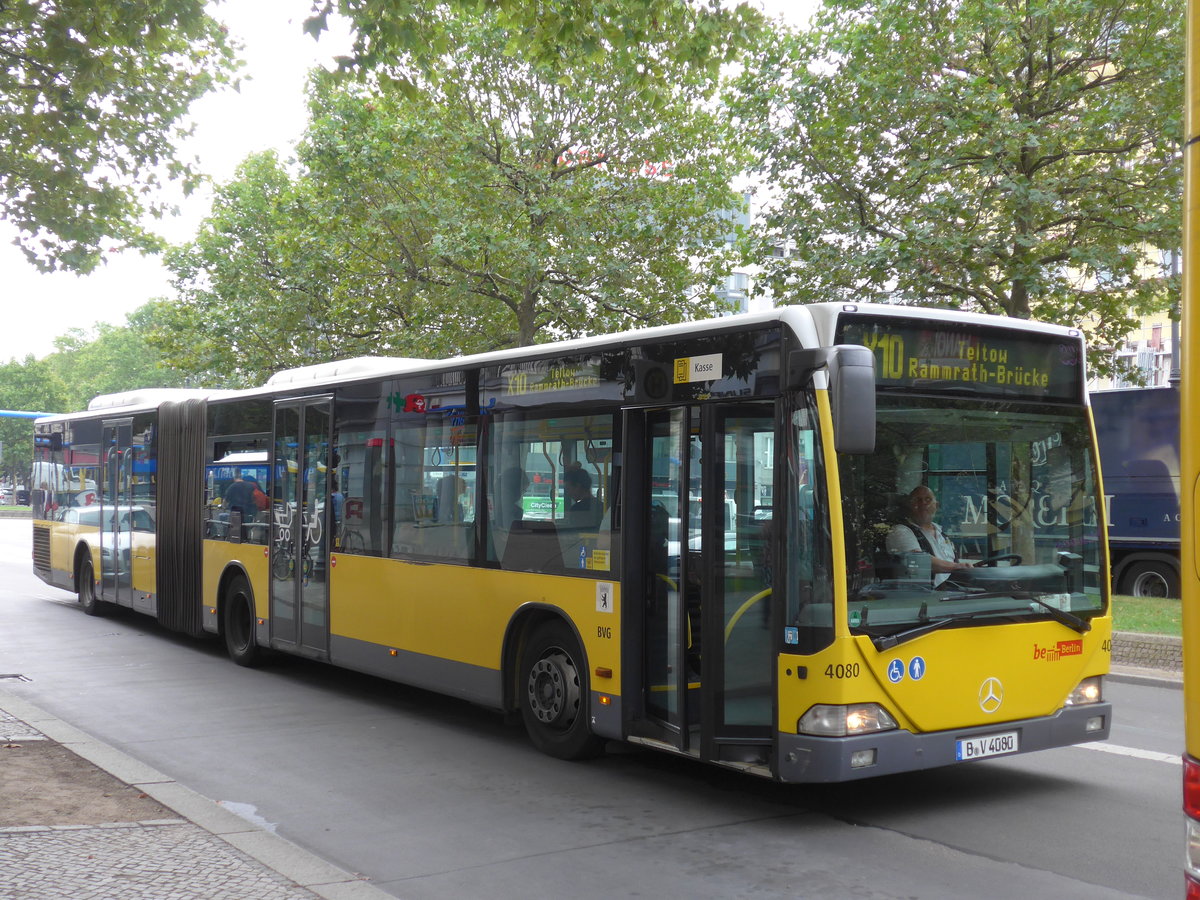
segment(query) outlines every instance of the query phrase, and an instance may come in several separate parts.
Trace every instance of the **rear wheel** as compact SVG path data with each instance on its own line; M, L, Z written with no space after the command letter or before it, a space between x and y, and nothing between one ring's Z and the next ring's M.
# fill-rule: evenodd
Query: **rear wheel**
M230 583L227 589L223 607L223 630L226 649L232 660L240 666L253 667L261 662L262 655L256 640L253 599L248 581L243 576L236 576Z
M591 733L588 718L587 675L583 653L569 628L561 620L551 620L537 626L526 643L522 654L520 670L520 700L522 719L532 742L542 752L560 759L577 759L597 755L604 743Z
M107 612L108 604L97 597L93 566L90 556L85 555L80 562L77 582L78 586L78 600L85 614L92 616L102 616Z
M1122 574L1120 593L1138 597L1163 597L1178 598L1180 594L1180 578L1178 573L1170 563L1152 560L1133 561Z

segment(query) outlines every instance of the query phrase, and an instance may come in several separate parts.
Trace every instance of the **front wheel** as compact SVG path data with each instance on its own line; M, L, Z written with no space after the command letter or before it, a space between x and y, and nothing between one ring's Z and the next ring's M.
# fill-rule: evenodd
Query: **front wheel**
M92 616L102 616L107 612L108 604L97 597L93 566L90 556L85 556L81 562L78 577L78 600L85 614Z
M240 666L253 667L261 662L262 655L256 640L253 601L249 584L244 577L238 576L231 581L228 587L223 607L223 631L226 648L231 659Z
M520 706L523 722L533 744L543 753L561 759L578 759L596 755L603 746L602 741L591 733L588 719L587 676L583 653L569 628L561 620L550 620L537 626L526 643L521 656Z

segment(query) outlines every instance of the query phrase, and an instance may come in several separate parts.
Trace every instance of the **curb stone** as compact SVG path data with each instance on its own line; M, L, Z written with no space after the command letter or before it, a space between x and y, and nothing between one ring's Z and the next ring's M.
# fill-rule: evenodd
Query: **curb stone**
M1182 639L1176 636L1130 632L1113 631L1112 665L1156 670L1181 676L1183 667L1182 658Z

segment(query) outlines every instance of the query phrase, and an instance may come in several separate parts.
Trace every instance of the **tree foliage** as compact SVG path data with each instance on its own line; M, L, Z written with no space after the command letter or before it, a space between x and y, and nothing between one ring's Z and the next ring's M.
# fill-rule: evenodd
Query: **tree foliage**
M0 214L20 230L19 245L29 260L43 270L66 269L87 273L99 263L103 240L112 238L115 246L150 247L155 241L138 223L145 213L162 215L165 205L151 195L164 176L182 178L189 187L195 174L177 155L176 141L187 132L181 121L190 103L217 84L227 81L234 65L223 28L205 12L205 0L0 0Z
M245 159L230 182L217 188L210 214L203 222L194 241L168 251L165 262L173 274L178 300L162 310L152 330L154 344L176 366L212 384L248 387L278 369L373 352L387 354L387 344L356 342L354 320L371 299L334 307L339 285L347 274L337 265L330 243L338 224L314 216L306 179L291 174L272 151Z
M791 255L768 266L767 282L784 301L869 300L947 306L1075 324L1090 320L1095 339L1110 344L1129 332L1135 313L1167 305L1177 286L1162 266L1160 252L1178 247L1183 46L1181 0L826 0L808 33L779 32L763 41L740 81L739 110L774 197L763 242L787 247Z
M0 364L0 408L28 412L60 412L68 409L65 389L53 366L46 360L38 360L30 355L22 361L14 360ZM0 479L25 484L32 461L33 443L33 422L27 418L0 417L0 440L3 444L3 454L0 458Z
M622 69L646 102L667 101L672 93L672 77L681 65L715 79L721 65L734 59L749 36L758 29L762 17L747 3L727 3L716 0L546 0L537 3L513 0L312 0L312 13L304 28L318 38L335 10L352 21L355 37L351 55L342 62L346 69L372 76L384 74L410 95L421 89L415 74L438 66L444 57L455 52L458 37L444 24L458 16L484 11L505 33L505 52L542 69L555 68L564 83L587 80L589 67L605 65Z
M157 387L185 387L195 382L183 373L165 366L149 342L149 335L162 325L161 316L171 305L156 300L130 313L122 327L100 322L91 329L70 329L55 340L56 350L41 360L31 356L0 365L0 408L19 411L57 413L82 410L96 395ZM0 463L0 478L24 482L32 462L33 424L31 419L0 417L0 439L3 443L3 457Z
M158 352L148 341L163 301L153 301L128 315L125 325L118 326L101 322L89 330L74 328L55 339L56 351L44 359L63 386L62 395L66 410L83 409L97 395L149 388L171 388L188 386L195 381L188 375L163 363Z
M714 313L722 307L711 289L732 263L724 238L732 230L727 215L742 203L729 186L740 167L727 123L704 105L716 85L703 68L671 67L672 100L643 97L624 56L610 55L564 79L562 67L543 68L507 53L511 34L492 17L462 14L443 22L456 41L454 51L413 71L420 90L399 90L389 78L352 83L325 77L313 82L312 119L293 174L271 156L250 161L219 193L217 205L194 242L169 256L185 306L195 325L170 353L253 381L272 368L369 352L439 356Z

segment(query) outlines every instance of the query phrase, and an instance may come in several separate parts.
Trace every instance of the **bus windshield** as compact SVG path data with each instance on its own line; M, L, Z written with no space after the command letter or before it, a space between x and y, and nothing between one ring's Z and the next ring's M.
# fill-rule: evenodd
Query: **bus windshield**
M1095 472L1086 409L1076 406L880 394L875 455L840 457L850 589L848 619L852 633L870 635L881 647L940 628L1051 617L1080 632L1088 630L1088 619L1104 610L1102 542L1095 503Z

